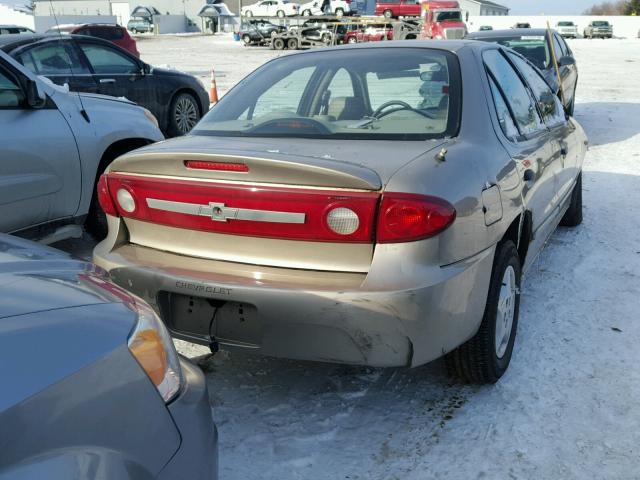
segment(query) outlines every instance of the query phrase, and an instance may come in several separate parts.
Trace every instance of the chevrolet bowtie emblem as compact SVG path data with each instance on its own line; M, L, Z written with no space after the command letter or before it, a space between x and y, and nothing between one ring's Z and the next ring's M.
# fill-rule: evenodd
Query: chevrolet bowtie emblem
M301 224L305 223L305 213L271 211L228 207L224 203L212 202L206 205L147 198L147 204L149 208L184 214L210 217L213 221L224 222L231 220L239 220L263 222L278 223Z

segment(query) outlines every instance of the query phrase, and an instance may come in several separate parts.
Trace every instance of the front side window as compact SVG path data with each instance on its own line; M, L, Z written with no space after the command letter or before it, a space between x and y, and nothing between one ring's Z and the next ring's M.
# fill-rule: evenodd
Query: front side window
M435 50L408 48L393 48L381 63L380 57L389 51L380 49L343 51L338 57L334 52L316 52L306 55L282 57L263 66L244 80L221 100L201 121L194 134L236 136L264 136L360 139L420 140L456 135L460 116L461 85L458 61L452 53Z
M505 94L506 100L509 104L520 132L524 135L532 135L544 129L536 109L535 104L526 87L514 69L498 50L488 50L483 55L485 64L490 73L490 75Z
M115 50L105 46L87 43L80 43L80 47L91 65L95 74L139 74L140 68L136 62L125 55Z
M24 98L23 92L17 83L6 73L2 70L0 70L0 109L5 108L13 109L18 108L23 104Z
M539 109L545 122L549 126L557 126L565 123L566 121L563 108L561 102L538 72L519 56L508 53L511 59L526 79L538 102Z
M72 46L67 42L49 42L47 43L27 50L17 55L17 59L26 67L38 74L43 75L74 75L90 73L86 67L80 60Z

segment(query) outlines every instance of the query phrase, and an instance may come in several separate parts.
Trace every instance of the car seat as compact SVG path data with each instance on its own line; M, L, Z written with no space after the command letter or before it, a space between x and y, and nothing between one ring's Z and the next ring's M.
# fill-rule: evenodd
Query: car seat
M365 113L365 107L363 99L360 97L355 97L336 97L330 100L327 111L327 115L336 119L337 120L358 120L364 117Z

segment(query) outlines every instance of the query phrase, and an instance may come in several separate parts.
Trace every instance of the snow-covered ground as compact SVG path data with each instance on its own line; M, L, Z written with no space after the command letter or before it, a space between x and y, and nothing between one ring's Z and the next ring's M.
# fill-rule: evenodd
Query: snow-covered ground
M584 170L585 221L578 229L559 229L527 276L522 296L520 322L513 362L505 377L495 387L456 386L443 374L440 362L416 369L372 369L221 353L210 359L198 358L207 373L212 407L219 430L221 478L247 480L332 479L633 479L640 478L640 145L640 40L570 41L580 69L576 114L592 142ZM154 64L169 64L207 78L209 68L215 66L221 91L277 53L266 49L245 48L226 37L174 37L139 41L142 58ZM205 354L207 350L179 342L179 350L193 358Z

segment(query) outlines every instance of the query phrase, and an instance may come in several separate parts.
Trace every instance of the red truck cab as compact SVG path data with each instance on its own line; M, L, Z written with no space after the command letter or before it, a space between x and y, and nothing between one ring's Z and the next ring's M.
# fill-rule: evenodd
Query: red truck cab
M438 1L430 0L425 0L421 2L423 24L420 38L427 39L462 39L467 33L466 25L463 20L462 11L458 2L454 0L442 0Z

